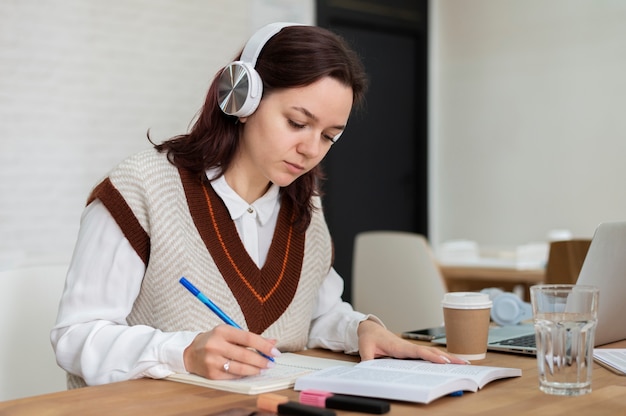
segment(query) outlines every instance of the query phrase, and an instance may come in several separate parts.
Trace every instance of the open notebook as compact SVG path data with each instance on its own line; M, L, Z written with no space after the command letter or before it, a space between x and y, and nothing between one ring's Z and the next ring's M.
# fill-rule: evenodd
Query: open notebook
M598 286L600 290L598 320L595 337L595 346L626 339L626 326L623 322L623 318L626 314L626 252L626 222L606 222L599 225L596 230L586 256L576 284ZM533 324L522 324L514 326L494 327L490 329L488 344L488 350L530 354L536 354L534 330ZM439 338L431 341L440 344L446 344L445 338Z

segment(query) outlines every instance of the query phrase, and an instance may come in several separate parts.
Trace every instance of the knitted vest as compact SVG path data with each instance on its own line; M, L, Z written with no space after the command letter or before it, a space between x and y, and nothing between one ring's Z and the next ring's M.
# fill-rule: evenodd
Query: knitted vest
M94 190L89 200L100 199L111 213L129 241L146 266L141 290L127 319L129 325L147 325L165 331L206 331L223 322L178 282L183 275L244 329L278 340L277 348L283 351L296 351L305 348L319 288L332 264L332 243L321 209L315 210L310 224L305 234L292 229L293 211L290 202L283 199L276 227L265 265L260 270L248 255L225 205L212 188L187 171L172 166L164 155L151 148L122 162ZM71 387L85 385L81 378L71 375L67 384ZM315 203L318 208L320 204L317 197Z

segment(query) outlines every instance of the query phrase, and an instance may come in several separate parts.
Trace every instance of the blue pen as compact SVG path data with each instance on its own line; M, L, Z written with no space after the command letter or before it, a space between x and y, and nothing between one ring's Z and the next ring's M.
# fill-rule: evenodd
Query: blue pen
M184 277L181 277L179 282L186 288L203 303L208 307L225 323L229 325L239 329L244 329L240 326L227 315L216 305L202 293L191 283ZM257 351L259 354L273 362L275 361L273 357L265 355L261 352Z

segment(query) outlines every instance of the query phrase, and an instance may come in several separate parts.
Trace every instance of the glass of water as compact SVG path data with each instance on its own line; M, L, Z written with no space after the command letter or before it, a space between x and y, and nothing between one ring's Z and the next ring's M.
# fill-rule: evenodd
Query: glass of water
M537 360L540 390L548 394L572 396L582 395L591 392L594 338L598 312L599 290L596 286L557 284L553 285L534 285L530 289L537 348Z

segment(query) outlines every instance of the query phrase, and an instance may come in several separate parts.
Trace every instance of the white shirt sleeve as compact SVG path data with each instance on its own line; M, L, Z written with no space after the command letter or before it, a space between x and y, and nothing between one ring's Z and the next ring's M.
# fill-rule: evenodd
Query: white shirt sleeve
M196 332L178 332L166 333L148 326L128 326L126 320L138 295L145 270L145 266L130 244L113 218L100 201L96 200L85 209L81 219L81 225L75 250L68 272L56 324L51 333L51 340L59 365L68 371L84 378L87 384L92 385L143 377L161 378L176 372L185 372L182 353L197 334Z

